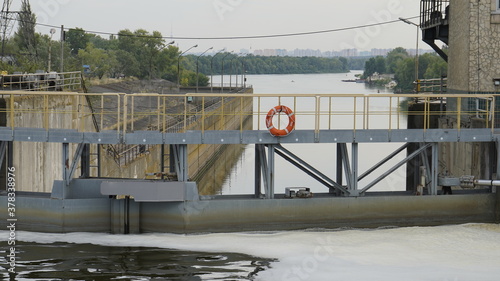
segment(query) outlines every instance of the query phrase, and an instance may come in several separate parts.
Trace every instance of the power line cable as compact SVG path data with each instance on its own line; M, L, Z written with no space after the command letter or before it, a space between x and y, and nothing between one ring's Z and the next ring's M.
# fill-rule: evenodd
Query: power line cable
M377 26L390 24L400 22L400 19L383 22L348 27L315 31L302 32L292 33L288 33L265 35L237 36L208 37L195 37L173 36L163 36L159 37L146 35L126 34L108 32L100 31L82 30L86 33L94 34L99 35L122 36L145 38L165 39L188 40L231 40L254 39L272 38L287 37L300 36L320 34L328 33L351 30ZM53 28L60 28L60 26L38 23L35 22L36 25L41 26ZM412 16L405 19L412 19L419 18L419 16ZM80 28L63 28L66 30L76 30ZM20 21L22 20L16 18L11 18L11 20Z

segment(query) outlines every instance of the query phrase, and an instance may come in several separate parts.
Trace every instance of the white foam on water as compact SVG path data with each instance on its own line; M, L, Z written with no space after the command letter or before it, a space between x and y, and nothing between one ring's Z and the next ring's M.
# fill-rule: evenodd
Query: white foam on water
M97 233L78 233L58 234L25 232L19 231L16 238L20 241L42 243L50 243L61 242L82 244L87 243L106 246L152 247L218 253L227 252L241 253L261 257L278 259L271 268L259 273L255 280L346 280L423 281L499 280L500 276L500 225L492 224L468 224L455 226L419 227L368 230L310 231L295 231L264 233L234 233L189 235L165 234L116 235ZM3 230L0 235L5 237L9 234Z

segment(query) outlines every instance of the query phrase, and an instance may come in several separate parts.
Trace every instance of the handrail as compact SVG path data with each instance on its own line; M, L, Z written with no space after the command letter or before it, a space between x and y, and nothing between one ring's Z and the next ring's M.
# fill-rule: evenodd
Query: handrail
M424 120L424 129L430 129L430 117L446 115L461 121L466 115L475 116L485 116L485 127L494 129L500 126L499 121L495 120L499 95L487 94L478 95L472 94L370 94L201 94L170 94L166 95L141 93L135 94L106 93L102 94L88 93L53 92L38 92L4 91L3 96L11 101L0 112L6 114L8 121L6 126L13 129L17 127L28 127L50 129L52 125L48 123L49 116L62 115L69 116L73 119L98 118L92 122L96 130L115 130L118 136L132 131L143 130L172 131L168 128L181 126L185 130L220 130L223 126L207 128L200 122L211 116L218 116L223 120L236 120L238 124L243 124L243 119L253 115L256 130L265 129L264 121L269 109L279 104L287 105L292 108L297 117L297 130L313 130L318 134L320 130L349 129L355 131L361 129L403 129L401 119L407 115L418 116ZM58 97L69 98L77 98L81 96L88 100L93 96L100 98L101 108L94 106L87 110L83 110L79 107L71 106L68 101L62 102L59 109L52 100ZM440 111L431 105L447 99L456 99L459 106L454 110ZM21 116L28 116L24 119L31 118L42 115L44 122L28 124L23 123ZM405 104L418 101L423 104L421 109L408 110ZM45 102L31 102L29 107L23 105L23 101L30 98L42 98ZM473 107L479 99L487 101L485 107ZM349 116L350 122L342 121L345 116ZM457 129L464 129L458 121ZM81 128L78 130L90 130L90 128ZM100 122L102 126L95 127ZM469 107L463 109L461 105Z

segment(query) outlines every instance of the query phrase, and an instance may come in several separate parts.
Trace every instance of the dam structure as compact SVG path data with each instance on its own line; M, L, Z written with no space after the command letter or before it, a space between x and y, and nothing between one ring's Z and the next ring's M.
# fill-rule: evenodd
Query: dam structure
M368 95L336 94L184 94L180 95L140 94L101 94L62 92L4 92L4 126L0 128L0 158L7 169L7 182L15 182L15 217L18 229L31 231L54 232L90 231L120 233L163 232L182 233L281 230L312 228L367 227L451 224L475 222L490 223L499 221L499 197L495 187L500 184L496 178L479 178L472 175L449 175L440 158L440 145L450 143L488 144L498 151L499 140L497 95L485 94L480 96L468 94ZM197 182L190 178L189 147L195 145L254 145L254 183L246 195L200 195ZM162 159L168 154L168 165L163 160L156 163L157 173L136 172L139 176L124 178L100 177L104 155L93 161L92 146L100 147L99 153L108 153L108 145L160 146L161 149L145 151ZM54 180L49 184L42 182L44 192L24 191L30 189L21 182L32 175L22 172L36 162L36 155L22 156L13 146L38 143L43 155L43 143L60 151L61 158L46 159L55 172ZM282 157L306 176L314 178L325 191L312 193L298 182L296 186L280 186L275 177L276 156ZM402 191L370 191L374 186L402 166L419 157L421 166L408 170L419 174L406 176L422 179L418 185L403 187ZM305 161L286 147L292 144L316 145L331 144L336 153L331 162L331 167L318 167ZM360 146L374 143L394 143L396 148L368 170L360 171ZM456 104L473 103L478 99L488 103L485 110L464 111L460 105L455 111L436 111L436 105L452 99ZM137 111L130 105L145 97L152 97L159 101L154 110ZM105 103L112 99L116 107L92 111L86 106L90 96ZM430 125L450 116L460 121L455 128L436 128ZM482 124L481 128L462 127L460 120L474 114ZM13 190L8 184L0 197L0 208L6 209ZM499 175L499 156L491 154L491 175ZM93 123L112 119L115 125L96 132ZM137 130L139 122L151 118L156 126L147 130ZM169 99L181 100L176 106L184 110L172 111L163 103ZM401 153L404 159L388 168L383 165ZM219 110L211 110L206 104L217 98L220 102ZM223 125L228 120L239 125L237 130L227 130ZM5 226L12 218L2 210L0 223ZM423 125L417 129L407 129L407 119ZM273 128L280 130L291 129L284 135L272 135ZM199 110L186 110L193 102L201 105ZM330 178L324 170L336 170L336 178ZM55 100L65 103L72 106L55 107ZM444 195L444 187L453 189L453 195ZM361 185L361 180L370 175L374 179ZM243 126L249 115L252 119L252 126ZM175 120L177 130L171 130L170 120ZM416 145L416 149L407 153L409 145ZM33 97L39 97L43 102L32 102ZM284 107L288 108L287 115L279 112ZM28 100L31 108L21 103ZM325 157L334 154L325 150Z
M475 1L420 0L420 24L412 23L422 35L421 39L434 49L448 64L446 92L421 92L417 55L415 61L415 93L402 95L310 94L254 94L250 92L147 94L122 93L22 92L32 87L3 87L0 103L0 158L3 168L0 176L4 191L0 195L0 226L5 227L14 221L20 230L55 232L90 231L122 233L161 232L183 233L282 230L314 228L371 227L481 223L498 223L500 219L500 159L499 155L500 117L499 110L500 70L497 47L500 43L500 8L496 0ZM253 147L253 179L244 195L216 195L217 184L197 176L227 160L217 154L228 145ZM306 177L311 177L325 192L311 192L311 186L305 186L298 181L292 185L282 185L276 174L277 156L285 160ZM394 149L368 168L361 170L360 165L367 157L360 148L368 144L394 144ZM330 160L326 166L305 160L292 150L295 144L325 147L322 157ZM406 186L387 186L381 191L373 188L406 164ZM29 85L54 86L58 91L63 77L51 76L39 79L29 74ZM437 39L447 45L449 50L438 48Z

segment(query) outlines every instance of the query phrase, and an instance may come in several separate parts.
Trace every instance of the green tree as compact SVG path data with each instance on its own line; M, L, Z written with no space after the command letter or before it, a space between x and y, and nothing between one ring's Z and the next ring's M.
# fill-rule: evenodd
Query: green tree
M23 1L19 15L19 19L18 30L16 34L16 39L20 52L29 55L31 60L33 60L35 64L38 62L38 53L35 34L36 19L36 15L31 11L31 7L28 1Z
M409 57L408 53L405 49L401 47L397 47L387 54L386 62L387 68L387 72L390 73L395 73L397 65L400 61Z
M398 84L396 88L402 91L412 91L414 87L413 83L415 79L415 60L412 58L405 58L407 59L400 60L397 65L395 75L395 79Z
M378 57L373 57L368 60L365 65L365 70L363 76L364 78L368 78L376 72L380 74L386 73L386 65L385 58L381 56L376 56Z
M78 55L81 60L83 64L90 65L92 71L100 80L106 74L113 68L113 62L110 56L105 50L101 49L95 48L93 44L89 43L85 49L79 51Z
M67 32L66 33L65 40L66 44L68 44L72 54L77 55L80 49L85 49L87 45L90 41L90 39L92 35L86 33L83 29L79 28L74 28L76 29L71 29Z

